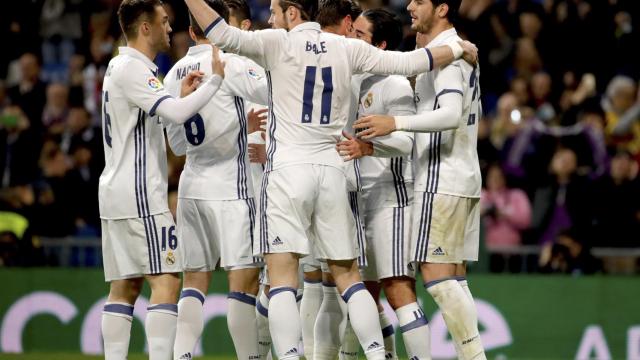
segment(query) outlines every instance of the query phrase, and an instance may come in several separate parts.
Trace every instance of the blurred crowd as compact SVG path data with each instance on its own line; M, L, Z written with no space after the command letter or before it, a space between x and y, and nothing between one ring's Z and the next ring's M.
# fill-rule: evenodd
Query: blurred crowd
M492 271L529 271L583 273L614 271L635 272L638 266L637 258L616 257L612 260L592 257L591 247L640 248L640 94L638 90L640 55L635 48L640 42L640 0L463 0L461 10L463 18L457 27L462 36L476 43L480 50L481 87L484 116L480 122L478 148L483 176L482 215L484 237ZM119 0L23 0L11 5L16 10L0 12L0 34L5 46L0 57L0 266L56 264L39 249L39 238L74 236L99 237L100 225L97 202L97 183L104 164L101 128L101 84L108 62L123 42L116 15ZM185 55L190 43L186 10L182 0L165 0L173 30L171 51L155 59L162 73L166 73L175 61ZM383 6L394 10L405 22L404 50L415 48L415 36L410 29L405 0L360 0L363 9ZM255 27L265 27L269 12L269 0L250 0ZM170 156L170 202L175 202L175 190L184 159ZM540 250L532 263L522 251L523 245L536 245Z

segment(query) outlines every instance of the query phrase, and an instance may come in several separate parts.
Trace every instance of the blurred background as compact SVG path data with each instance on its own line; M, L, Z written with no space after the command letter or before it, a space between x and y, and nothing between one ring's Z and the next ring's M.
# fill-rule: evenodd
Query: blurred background
M483 339L493 357L640 359L640 312L635 304L640 296L640 92L640 0L462 0L463 19L456 29L480 48L481 84L484 115L479 124L478 149L483 176L482 213L483 236L481 260L470 268L472 288L478 299ZM0 276L4 288L0 293L0 351L8 352L59 350L99 354L100 344L88 345L83 334L92 308L107 292L101 273L100 230L97 196L98 179L104 165L101 125L101 86L106 66L123 42L116 14L119 0L19 0L0 10L0 37L4 46L0 56ZM173 27L171 52L156 57L162 75L185 54L190 45L186 7L182 0L164 0ZM41 295L62 297L79 312L65 321L41 319L17 326L14 310L48 313L33 304L54 298L29 298ZM386 7L396 12L405 24L403 51L415 48L415 36L410 29L405 0L361 0L362 8ZM232 351L222 322L208 328L203 342L206 353ZM254 28L264 28L269 15L268 0L249 0ZM175 207L177 184L184 159L170 155L169 178L170 203ZM435 357L451 358L453 348L443 332L434 343ZM51 325L61 329L62 341L38 335ZM225 293L224 275L216 275L214 292ZM228 342L222 347L205 345L210 338ZM131 346L142 352L144 339L137 337Z

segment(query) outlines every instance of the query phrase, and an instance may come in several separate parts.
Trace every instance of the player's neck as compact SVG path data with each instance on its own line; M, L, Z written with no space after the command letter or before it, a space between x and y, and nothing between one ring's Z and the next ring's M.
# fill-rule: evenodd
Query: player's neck
M430 30L430 31L424 34L427 39L427 44L434 40L441 33L453 28L453 25L447 21L443 21L439 23L434 25Z
M200 39L196 40L195 44L196 46L203 45L211 45L211 43L208 39L204 38L206 39Z
M329 25L331 26L326 26L321 29L324 32L340 35L345 35L342 30L342 27L339 25Z
M148 58L152 61L154 60L158 53L158 51L149 46L147 42L146 42L142 39L137 39L127 43L127 46L135 49L144 54Z
M308 21L297 19L288 23L288 29L286 30L290 31L299 25L304 23Z

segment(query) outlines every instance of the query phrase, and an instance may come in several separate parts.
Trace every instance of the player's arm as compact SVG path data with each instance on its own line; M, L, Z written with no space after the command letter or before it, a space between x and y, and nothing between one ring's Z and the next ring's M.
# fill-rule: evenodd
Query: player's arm
M394 131L421 132L430 132L450 130L458 127L461 120L463 108L463 80L460 66L452 65L441 70L436 80L436 100L437 108L432 111L426 111L413 115L396 116L374 115L361 118L354 125L354 129L364 129L358 134L364 139L368 139L389 134Z
M178 156L182 156L186 154L187 144L185 132L183 126L165 120L161 118L166 130L169 145L173 153ZM179 81L175 80L175 73L174 69L171 69L165 78L164 84L169 94L174 97L179 97L180 93L181 85Z
M265 71L253 61L236 58L233 63L230 62L225 69L226 75L225 84L233 94L251 102L261 105L267 106L268 96L268 88Z
M477 48L471 43L467 41L460 42L454 41L449 44L432 48L423 48L408 52L387 51L379 49L360 40L350 39L347 43L347 49L354 72L365 72L384 75L395 74L409 76L429 71L444 66L465 55L473 59L477 59Z
M245 31L228 25L224 20L216 11L211 8L202 0L185 0L190 11L195 17L198 23L204 31L204 33L211 42L225 51L234 53L248 57L255 61L263 67L268 69L273 61L270 56L278 55L279 41L285 33L283 30L275 30Z
M413 91L407 79L391 78L385 84L384 91L385 108L388 114L394 116L408 116L415 115L416 109ZM380 157L391 157L406 156L411 154L414 143L413 133L409 132L393 132L388 135L369 140L373 143L374 151L373 156Z

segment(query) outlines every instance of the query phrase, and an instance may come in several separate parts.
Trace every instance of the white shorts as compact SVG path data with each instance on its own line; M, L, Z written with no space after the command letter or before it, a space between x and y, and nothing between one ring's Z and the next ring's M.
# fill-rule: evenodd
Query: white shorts
M183 242L183 271L214 271L218 264L227 270L256 267L261 265L261 259L253 257L252 251L254 239L253 229L255 221L255 203L253 198L234 200L201 200L180 198L178 202L177 212L178 236Z
M174 221L170 212L166 212L142 218L120 219L116 220L102 219L102 245L103 263L106 281L136 278L147 275L182 272L181 260L182 246L180 237L177 235Z
M312 247L318 259L344 260L357 258L356 233L354 220L347 200L346 181L344 173L339 169L329 166L310 164L297 164L271 171L264 174L261 198L260 246L254 249L254 254L265 253L296 253L304 256L312 254Z
M411 248L413 252L413 260L419 263L427 262L432 263L461 263L465 261L478 261L479 242L480 212L478 198L470 198L424 192L415 192L413 210Z
M368 265L360 271L364 281L375 281L386 278L406 276L415 277L411 260L410 244L411 228L411 206L405 207L389 207L373 209L365 213Z

